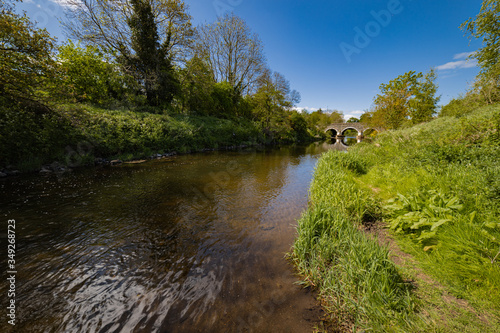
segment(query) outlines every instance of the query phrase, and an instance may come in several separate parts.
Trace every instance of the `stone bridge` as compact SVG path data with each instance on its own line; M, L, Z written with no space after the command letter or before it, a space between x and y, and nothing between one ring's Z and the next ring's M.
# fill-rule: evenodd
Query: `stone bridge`
M370 126L368 124L357 122L359 123L335 123L330 125L326 127L325 132L327 133L331 133L332 138L336 138L338 140L342 140L345 136L345 132L350 129L354 130L358 132L357 138L359 143L363 139L364 133L368 130L375 130L380 133L383 129Z

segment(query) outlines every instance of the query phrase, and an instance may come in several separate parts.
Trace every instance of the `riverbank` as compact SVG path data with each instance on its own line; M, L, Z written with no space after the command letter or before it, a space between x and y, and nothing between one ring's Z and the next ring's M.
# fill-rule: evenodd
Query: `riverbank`
M244 118L226 119L207 116L158 114L125 110L108 110L80 104L59 105L50 112L40 113L20 109L16 111L0 107L0 171L6 174L13 174L48 169L51 164L57 169L107 163L115 160L126 161L211 150L229 149L240 147L280 143L288 143L312 141L313 137L270 136L262 131L256 123Z
M496 332L500 330L500 257L500 226L498 218L500 214L500 106L488 106L461 118L445 117L407 129L382 133L373 144L362 143L354 147L346 154L332 152L323 156L319 162L310 191L310 207L300 220L291 256L305 285L317 288L324 307L330 314L332 323L342 331L368 330L378 332L396 331L411 332L445 331L484 332ZM380 229L384 232L367 232Z

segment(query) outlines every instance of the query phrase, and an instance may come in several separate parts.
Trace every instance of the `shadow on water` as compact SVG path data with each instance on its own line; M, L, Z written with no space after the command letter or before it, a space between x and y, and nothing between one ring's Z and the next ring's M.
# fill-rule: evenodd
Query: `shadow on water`
M67 175L25 176L0 181L1 216L5 219L15 219L17 230L16 330L20 332L258 332L310 332L312 323L304 317L315 305L313 297L293 284L297 279L283 256L290 248L294 237L296 221L307 204L307 191L317 159L324 151L342 147L323 143L310 146L187 155L140 164L108 168L79 170ZM2 320L0 327L1 332L9 332L13 328ZM7 294L7 284L3 281L0 290L1 295ZM6 238L4 234L1 246L5 248ZM6 265L5 256L0 259ZM2 308L7 305L3 298Z

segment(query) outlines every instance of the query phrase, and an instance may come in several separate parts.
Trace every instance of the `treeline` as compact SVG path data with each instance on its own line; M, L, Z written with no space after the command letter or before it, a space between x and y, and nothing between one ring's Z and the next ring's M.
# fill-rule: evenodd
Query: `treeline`
M52 137L61 137L60 128L76 130L72 137L85 138L85 126L96 119L74 120L75 112L67 112L65 105L78 105L74 110L82 110L86 104L94 111L82 113L89 115L98 113L110 115L109 111L128 111L179 117L209 117L228 120L236 127L249 126L261 133L246 141L264 143L286 143L311 141L320 133L315 120L308 119L308 115L292 110L300 100L300 93L291 89L289 81L281 74L273 71L267 65L261 41L242 19L232 14L227 14L213 22L193 28L187 6L182 0L136 0L127 2L79 0L70 1L63 26L70 39L59 45L45 29L39 29L27 15L16 13L16 1L2 1L0 3L0 102L0 139L1 147L0 166L18 162L24 156L42 150L50 153L51 158L60 153L63 142L55 143ZM140 118L132 117L131 122L135 123ZM68 140L68 145L78 139ZM162 147L166 150L176 147Z

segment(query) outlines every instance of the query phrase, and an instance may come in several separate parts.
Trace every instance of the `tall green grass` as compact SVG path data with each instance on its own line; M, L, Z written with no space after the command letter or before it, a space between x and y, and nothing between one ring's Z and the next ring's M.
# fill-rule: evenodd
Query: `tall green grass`
M361 230L363 221L372 221L379 212L379 208L369 192L362 190L353 177L367 171L366 161L360 156L336 152L329 152L322 157L318 163L310 191L310 206L299 221L297 229L297 236L292 249L291 257L303 279L302 284L318 288L324 306L330 314L332 322L336 324L337 329L350 330L365 329L383 332L406 326L407 318L414 312L415 302L411 294L411 285L405 282L393 263L388 258L388 249L380 246L377 240L369 237Z
M460 330L466 332L500 332L500 106L488 106L461 117L442 117L430 122L402 130L382 132L373 144L362 143L354 147L347 153L330 152L319 160L310 191L310 206L299 221L291 256L302 278L302 284L318 288L323 303L340 331L361 330L379 332L444 332ZM363 232L362 224L374 220L385 220L387 227L393 226L394 234L399 245L411 254L419 267L438 282L439 286L421 275L411 264L401 264L401 272L418 282L415 290L405 282L395 265L389 261L388 250ZM446 296L448 292L468 303L453 302Z
M368 159L372 166L366 174L359 177L358 181L377 189L379 201L386 202L399 196L414 198L416 193L432 195L437 192L448 198L456 198L461 210L440 217L449 220L434 230L435 246L427 247L414 236L419 228L398 232L396 236L404 248L415 256L428 273L436 278L458 297L466 299L480 311L492 312L498 319L500 309L500 106L487 106L462 117L444 117L404 130L382 133L377 140L377 145L361 144L351 150L350 154ZM421 199L423 209L410 212L401 210L401 217L394 216L394 211L388 212L387 221L402 221L411 219L410 214L426 217L444 209L429 204L424 195Z

